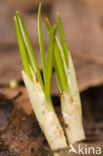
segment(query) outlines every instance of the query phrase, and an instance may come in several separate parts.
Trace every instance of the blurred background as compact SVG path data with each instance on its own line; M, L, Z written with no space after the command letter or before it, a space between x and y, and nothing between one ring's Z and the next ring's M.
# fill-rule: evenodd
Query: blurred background
M68 45L70 51L72 55L77 76L79 88L81 95L83 111L84 123L85 128L87 131L87 135L94 137L103 139L103 1L97 0L41 0L43 1L37 0L0 0L0 86L1 90L8 98L12 98L17 92L17 90L10 91L8 88L9 83L13 80L16 80L20 85L22 81L21 74L22 67L17 43L13 19L16 13L16 11L20 11L22 16L36 54L39 64L41 71L42 71L39 49L38 41L37 20L37 14L38 10L39 2L42 2L42 18L44 38L45 49L47 52L48 42L48 38L45 25L45 16L49 19L52 24L57 23L56 16L57 12L60 12L61 17L64 31ZM55 79L55 75L53 73L53 79L52 92L54 103L58 102L58 97L59 93L57 88ZM17 103L28 103L27 96L24 101L19 99ZM28 115L31 110L27 105L27 111ZM9 115L5 117L5 124L8 120L7 119ZM5 125L4 122L0 126Z
M42 18L43 22L44 42L47 51L48 38L45 26L44 19L46 16L50 21L52 23L56 23L56 14L59 10L61 17L64 31L70 52L71 51L75 66L79 85L79 90L82 91L86 89L91 86L95 86L99 85L103 83L103 25L103 1L93 0L89 1L89 0L61 0L42 0ZM21 63L18 50L16 37L13 19L17 10L20 11L27 29L29 35L37 56L39 64L41 68L41 63L40 59L38 42L37 19L37 15L38 7L40 0L4 0L0 0L0 85L7 84L12 79L21 80Z

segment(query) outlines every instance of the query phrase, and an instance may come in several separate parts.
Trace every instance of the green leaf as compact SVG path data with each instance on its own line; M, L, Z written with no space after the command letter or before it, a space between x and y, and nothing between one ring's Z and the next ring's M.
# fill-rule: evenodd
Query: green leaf
M63 61L59 47L57 43L57 42L56 40L54 55L54 63L57 77L58 81L61 91L66 91L68 87L67 82L67 78L64 66Z
M62 25L61 20L58 12L57 14L57 19L59 31L61 41L63 50L66 63L67 67L69 66L69 53L67 43L65 39L65 38Z
M59 74L58 67L56 63L56 57L54 57L54 64L56 75L57 84L60 91L61 92L63 92L63 84Z
M48 33L50 36L50 32L52 28L50 23L49 22L47 18L45 18L45 21Z
M54 58L54 63L56 74L57 79L59 86L59 87L61 91L65 91L67 88L67 79L66 72L65 71L63 62L61 54L60 49L58 45L58 43L55 37L55 43ZM46 21L45 19L47 29L49 34L50 34L50 32L52 28L47 18Z
M22 37L19 25L16 17L14 17L15 28L18 42L19 48L20 53L23 66L25 72L29 77L32 81L33 80L32 77L32 75L30 69L29 61L26 48Z
M45 94L47 98L48 98L52 97L50 95L51 84L52 76L53 62L53 54L54 50L55 40L56 26L55 26L50 30L49 35L49 45L48 49L47 64L47 68L46 77L45 90Z
M32 69L35 74L36 71L38 79L43 89L43 82L39 68L39 67L35 54L33 49L28 35L24 24L21 16L19 12L16 12L16 16L19 24L22 36L23 39L27 50L30 64Z
M41 16L41 4L40 2L38 13L38 28L39 42L40 48L41 58L43 70L44 82L46 82L46 64L45 53L43 39L42 27Z

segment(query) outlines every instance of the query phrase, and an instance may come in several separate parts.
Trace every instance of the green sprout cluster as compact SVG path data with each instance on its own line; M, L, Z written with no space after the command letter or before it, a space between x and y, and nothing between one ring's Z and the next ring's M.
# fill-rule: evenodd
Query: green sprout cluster
M66 71L65 70L65 64L68 69L69 67L69 54L67 44L65 39L62 25L59 13L57 15L57 20L59 31L61 43L59 41L56 36L56 25L52 26L51 25L48 20L47 17L45 21L48 33L49 39L49 41L47 58L46 60L45 53L43 39L42 25L41 18L41 4L39 5L38 16L38 28L39 42L41 58L42 65L43 71L43 78L42 78L37 60L32 46L28 35L24 24L21 16L19 12L16 12L16 16L14 18L16 32L19 48L22 62L25 73L27 74L31 81L33 81L33 76L31 70L32 68L33 73L36 74L40 84L41 85L46 97L47 97L49 100L51 96L50 93L51 86L52 76L53 63L55 68L58 83L59 87L62 92L67 90L68 88ZM62 57L62 53L63 51L63 55ZM43 80L44 78L44 82Z

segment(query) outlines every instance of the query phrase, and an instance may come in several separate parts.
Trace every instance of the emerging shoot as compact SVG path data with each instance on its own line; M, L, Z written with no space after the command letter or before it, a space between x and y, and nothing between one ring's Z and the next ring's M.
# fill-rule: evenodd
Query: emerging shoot
M49 40L48 53L47 60L46 62L45 56L43 38L42 32L41 17L41 5L40 3L38 14L38 25L39 39L41 58L43 68L43 72L44 82L43 81L35 54L30 41L25 27L23 21L19 12L16 13L16 17L14 19L16 32L20 53L22 62L24 70L22 73L23 78L30 100L31 103L37 119L42 130L52 150L55 150L68 147L67 146L66 139L61 125L54 110L51 98L51 91L50 93L51 87L52 76L53 62L54 52L55 46L55 42L56 26L51 27L51 29L49 33Z
M56 74L58 84L61 94L60 99L61 97L61 106L62 112L66 127L65 129L68 141L68 143L72 144L78 141L85 139L85 136L82 123L82 115L80 98L77 85L76 77L75 72L70 53L67 47L67 44L65 40L63 29L60 18L59 14L57 14L57 18L61 43L59 41L57 37L55 37L56 42L55 43L54 59L54 63ZM51 28L51 26L48 20L46 18L46 23L48 31L50 32Z
M65 129L67 137L69 143L72 144L78 141L86 139L85 138L85 136L82 123L82 112L80 98L78 90L77 82L74 68L71 56L69 51L67 47L67 44L65 40L63 29L61 22L61 20L59 14L57 14L57 19L59 30L60 38L61 40L61 44L57 38L56 38L59 49L61 53L61 55L58 53L63 61L63 64L62 64L65 70L67 81L67 90L65 90L61 88L62 92L61 97L61 104L62 112L64 119L66 127ZM59 65L58 64L58 61L56 61L56 69L58 67L58 71L56 70L57 78L57 79L59 83L58 77L58 73L62 72L61 71L61 69ZM62 84L65 82L61 81ZM56 58L55 54L54 57ZM61 84L60 85L61 87Z
M41 5L40 3L38 13L38 30L39 42L41 58L43 73L43 78L42 78L37 60L32 46L24 24L21 16L19 12L16 12L16 17L14 17L15 28L22 62L24 71L23 69L22 73L23 79L35 114L41 128L52 150L56 150L68 147L66 140L62 127L54 110L51 97L51 88L52 76L53 64L55 68L58 86L60 90L61 107L65 125L65 129L67 138L69 144L72 144L78 141L85 139L85 136L82 123L82 114L80 98L78 90L75 72L70 52L69 52L65 38L61 21L59 14L57 14L57 21L59 30L60 38L60 42L56 36L56 29L57 29L56 25L52 26L47 19L45 21L48 33L49 41L47 59L45 57L45 52L44 47L42 27L41 16Z

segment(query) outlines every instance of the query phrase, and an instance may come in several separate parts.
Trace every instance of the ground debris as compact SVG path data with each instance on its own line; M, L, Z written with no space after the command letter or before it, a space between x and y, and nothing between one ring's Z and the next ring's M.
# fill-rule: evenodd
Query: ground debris
M45 151L43 150L43 146L45 139L42 132L41 131L39 126L34 115L35 114L33 114L29 116L25 113L22 109L16 108L12 113L10 120L6 127L1 131L1 138L4 147L7 147L8 151L12 152L13 153L19 154L20 156L25 155L31 156L33 155L40 156L44 155L45 156ZM0 151L1 152L4 150L2 149Z

